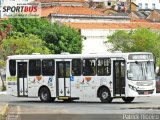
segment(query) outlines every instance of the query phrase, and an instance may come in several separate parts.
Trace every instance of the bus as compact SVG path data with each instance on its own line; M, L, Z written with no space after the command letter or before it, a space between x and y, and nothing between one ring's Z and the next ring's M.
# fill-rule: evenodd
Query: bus
M7 90L8 94L19 97L39 97L42 102L47 102L54 101L55 99L59 100L68 101L78 100L83 101L100 101L103 103L107 103L112 102L113 99L118 98L122 98L124 102L132 102L135 97L142 96L151 96L156 93L155 66L154 57L152 53L148 52L131 52L129 53L114 53L92 54L54 54L44 55L40 54L24 55L16 55L8 56L6 68Z

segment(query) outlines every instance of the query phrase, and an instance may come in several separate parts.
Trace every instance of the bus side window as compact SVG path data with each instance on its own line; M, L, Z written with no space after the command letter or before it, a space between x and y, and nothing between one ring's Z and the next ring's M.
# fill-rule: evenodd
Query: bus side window
M54 74L54 68L55 64L54 60L50 59L48 59L44 60L46 59L42 60L42 75L45 76L53 76Z
M41 60L30 60L29 63L29 75L32 76L37 76L41 75Z
M84 59L83 62L83 75L91 75L91 76L95 75L96 71L95 72L96 68L95 70L96 66L96 60L94 59Z
M100 76L107 76L111 74L111 60L109 58L105 58L103 59L98 59L97 62L97 75Z
M14 60L9 60L9 71L11 76L15 76L16 74L16 61Z
M76 76L80 76L81 74L81 59L73 59L72 62L72 75Z

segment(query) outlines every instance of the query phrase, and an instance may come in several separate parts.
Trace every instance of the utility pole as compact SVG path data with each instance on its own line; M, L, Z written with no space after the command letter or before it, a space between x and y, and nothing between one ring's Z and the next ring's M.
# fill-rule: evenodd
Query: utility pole
M131 0L128 2L130 3L129 7L129 11L131 14Z

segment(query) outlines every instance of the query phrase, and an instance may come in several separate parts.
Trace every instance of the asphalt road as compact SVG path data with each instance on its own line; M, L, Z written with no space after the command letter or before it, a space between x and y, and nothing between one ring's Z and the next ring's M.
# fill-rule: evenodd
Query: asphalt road
M120 99L114 99L112 103L106 104L98 102L87 102L77 101L70 103L65 103L61 101L56 101L52 103L41 103L39 99L35 98L18 98L6 95L0 95L0 103L8 103L10 107L9 110L8 120L60 120L90 120L132 120L136 119L141 120L153 120L160 119L160 96L148 97L143 97L137 98L131 103L126 104Z

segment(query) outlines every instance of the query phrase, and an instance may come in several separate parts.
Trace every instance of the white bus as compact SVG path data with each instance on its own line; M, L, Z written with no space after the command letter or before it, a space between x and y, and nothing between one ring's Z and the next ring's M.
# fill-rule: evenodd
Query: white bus
M8 56L6 70L7 88L8 94L19 97L40 97L40 101L47 102L53 101L57 98L58 100L71 101L73 100L90 101L100 100L101 102L106 103L111 102L115 98L122 98L124 102L132 102L136 96L150 96L156 93L155 78L155 74L153 54L146 52L134 52L132 53L122 53L88 54L69 54L47 55L34 54L32 55L16 55Z

